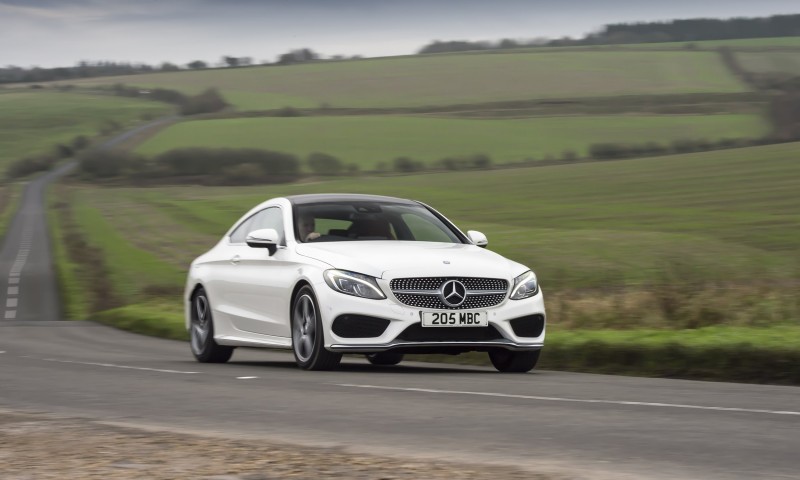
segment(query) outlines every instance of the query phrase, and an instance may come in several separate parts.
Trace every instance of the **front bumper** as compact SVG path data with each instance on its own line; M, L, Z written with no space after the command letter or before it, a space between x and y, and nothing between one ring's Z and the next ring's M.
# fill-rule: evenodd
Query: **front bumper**
M459 353L469 351L487 351L499 348L514 351L532 351L542 349L544 342L546 329L542 327L541 334L536 337L522 337L516 335L510 323L512 320L532 315L541 315L546 325L546 317L542 292L528 299L520 300L511 300L507 298L496 306L480 309L487 312L490 325L496 329L501 338L486 340L470 340L442 338L449 327L428 327L438 330L437 340L416 341L399 338L404 331L411 326L420 323L420 312L433 310L408 306L400 302L392 294L388 284L384 280L378 279L379 284L388 297L384 300L373 300L345 295L334 291L324 284L314 285L320 307L325 336L325 347L332 351L358 353L373 353L387 351L403 353ZM332 325L335 319L341 315L360 315L388 320L389 324L378 337L356 338L338 336L333 332Z

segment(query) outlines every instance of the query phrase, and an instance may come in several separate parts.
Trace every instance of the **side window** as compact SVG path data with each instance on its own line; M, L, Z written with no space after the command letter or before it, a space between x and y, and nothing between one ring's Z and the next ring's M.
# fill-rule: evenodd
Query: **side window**
M253 215L243 222L230 236L231 243L244 243L247 235L251 232L257 230L271 228L277 231L282 242L284 237L283 218L281 209L277 207L270 207L259 212Z
M244 243L247 234L251 231L249 227L253 222L255 215L253 215L246 220L230 234L230 243Z
M260 229L272 229L276 230L282 243L284 238L284 230L283 215L281 209L277 207L271 207L257 213L253 217L253 221L248 229L248 233Z

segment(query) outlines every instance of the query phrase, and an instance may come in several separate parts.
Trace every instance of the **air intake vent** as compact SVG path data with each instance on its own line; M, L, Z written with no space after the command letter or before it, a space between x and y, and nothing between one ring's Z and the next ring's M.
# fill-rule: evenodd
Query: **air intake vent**
M332 330L335 335L345 338L369 338L378 337L382 335L390 323L388 319L359 315L344 314L337 317L334 321L332 326Z
M540 314L536 314L510 320L510 324L516 336L521 337L538 337L543 333L545 322L544 316Z

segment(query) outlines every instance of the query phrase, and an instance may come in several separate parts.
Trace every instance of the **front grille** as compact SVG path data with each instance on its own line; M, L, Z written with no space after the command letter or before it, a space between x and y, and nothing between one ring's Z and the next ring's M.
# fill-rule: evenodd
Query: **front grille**
M455 310L485 308L497 305L503 301L508 289L508 282L503 279L468 277L418 277L414 278L400 278L391 280L390 287L396 298L401 302L409 306L421 308ZM466 298L462 304L457 307L448 306L442 300L439 294L439 290L445 282L451 280L459 280L467 290Z
M458 280L469 290L500 291L506 292L509 283L503 279L468 277L418 277L416 278L401 278L393 279L390 283L391 290L438 290L446 280Z
M432 341L483 341L500 340L504 338L497 330L494 326L480 327L423 327L419 322L406 328L397 338L399 340L419 342Z
M494 306L502 302L505 297L505 293L481 295L468 295L463 303L457 307L451 307L446 305L437 294L408 294L394 293L398 300L407 305L415 307L434 309L446 309L451 310L468 309L485 308Z
M337 317L334 321L332 327L333 333L340 337L349 338L367 338L378 337L382 335L390 323L390 321L386 319L360 315L345 314Z
M520 337L539 337L544 329L545 320L543 315L539 314L536 314L514 319L509 322L514 332L514 334Z

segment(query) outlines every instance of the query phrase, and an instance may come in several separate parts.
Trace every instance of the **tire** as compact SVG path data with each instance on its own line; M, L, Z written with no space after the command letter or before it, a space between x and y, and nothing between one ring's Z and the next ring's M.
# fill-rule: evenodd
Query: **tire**
M380 352L378 353L367 354L366 357L369 362L374 365L385 366L397 365L404 359L404 355L400 353L384 352Z
M541 350L532 351L516 352L503 349L499 349L488 352L492 364L499 372L508 373L526 373L533 369L536 365L540 356Z
M324 333L319 312L320 310L313 291L307 284L299 290L292 303L291 327L292 335L292 348L297 365L304 370L332 370L337 368L341 360L342 354L329 351L324 348Z
M233 353L234 347L219 345L214 338L214 326L213 322L212 311L208 297L204 289L200 288L195 293L192 298L192 307L190 320L190 346L193 354L197 361L204 363L225 363L230 359Z

